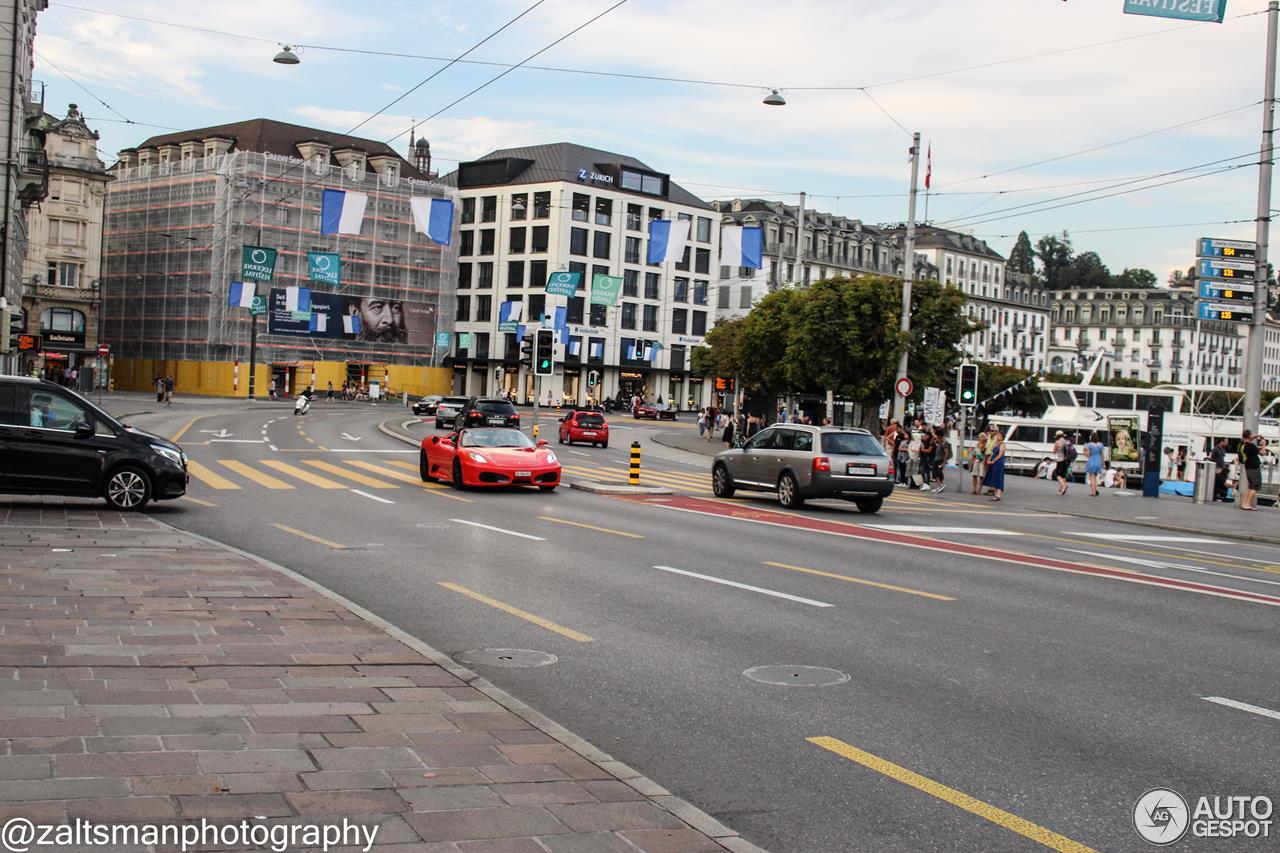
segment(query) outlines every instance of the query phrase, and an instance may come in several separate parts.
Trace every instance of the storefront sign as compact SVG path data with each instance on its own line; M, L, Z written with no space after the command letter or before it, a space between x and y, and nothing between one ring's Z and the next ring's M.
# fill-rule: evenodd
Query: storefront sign
M241 280L271 282L273 278L277 254L275 249L251 246L242 246L242 259Z
M613 306L617 304L623 283L623 278L596 273L593 277L589 304L596 305Z
M705 339L701 337L682 335L677 335L673 337L676 344L692 345L699 346L705 345Z
M307 256L309 277L311 281L319 283L336 285L340 285L340 276L341 262L339 254L334 253L308 252Z
M1224 20L1226 0L1125 0L1123 12L1127 14L1143 15L1196 21L1220 23Z
M21 352L40 353L42 348L42 340L40 335L20 334L16 336L17 351Z
M84 347L85 341L85 333L72 331L58 331L42 330L44 349L64 350L70 348L80 349Z
M579 170L578 179L583 182L591 181L608 184L613 184L614 180L613 176L582 168Z
M604 336L605 330L594 327L570 324L567 327L571 335L594 336Z
M581 273L575 272L554 272L549 275L546 287L546 295L557 295L571 298L575 296L581 279Z

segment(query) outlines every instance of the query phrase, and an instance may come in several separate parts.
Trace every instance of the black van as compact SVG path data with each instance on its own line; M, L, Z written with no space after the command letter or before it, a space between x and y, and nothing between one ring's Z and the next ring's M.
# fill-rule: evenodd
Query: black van
M138 510L151 500L175 499L184 495L188 480L186 455L175 443L124 425L76 393L53 383L24 377L0 376L0 494L49 494L105 498L115 510Z

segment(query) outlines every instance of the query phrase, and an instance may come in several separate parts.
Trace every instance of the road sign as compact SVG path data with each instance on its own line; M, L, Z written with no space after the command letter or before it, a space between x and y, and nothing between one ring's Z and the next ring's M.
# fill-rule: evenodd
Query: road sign
M1252 282L1228 283L1201 279L1198 283L1198 294L1201 299L1212 301L1239 302L1253 304L1255 288Z
M101 357L107 357L110 352L110 348L109 344L105 343L100 343L97 348L98 355Z
M910 397L914 388L912 381L908 378L905 377L898 380L895 385L895 389L900 396L904 397Z
M1197 278L1231 282L1244 281L1253 281L1256 275L1256 264L1249 262L1212 259L1201 259L1197 266Z
M1249 308L1243 308L1239 305L1233 304L1198 301L1197 306L1197 319L1208 321L1222 321L1248 323L1253 321L1253 310Z
M1197 245L1197 256L1201 258L1219 258L1227 260L1244 261L1254 261L1257 256L1257 243L1250 241L1239 241L1211 238L1200 238Z

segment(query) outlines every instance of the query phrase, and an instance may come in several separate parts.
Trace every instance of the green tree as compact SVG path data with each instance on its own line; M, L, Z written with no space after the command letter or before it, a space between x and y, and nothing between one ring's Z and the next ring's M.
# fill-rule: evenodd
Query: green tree
M1074 251L1068 234L1064 229L1060 239L1051 235L1042 236L1036 243L1036 256L1041 266L1041 278L1050 289L1058 289L1062 287L1061 281L1064 271L1068 269L1073 259Z
M1074 257L1068 266L1060 272L1056 287L1060 289L1066 289L1074 287L1087 288L1106 288L1112 284L1112 275L1097 253L1092 251L1086 251Z
M706 346L695 347L691 353L691 365L693 373L705 377L710 376L733 377L740 375L742 371L740 356L740 349L744 323L742 318L717 323L705 336Z
M775 394L786 390L789 384L785 363L791 331L789 307L793 301L804 298L807 290L778 289L760 300L742 320L742 330L738 348L738 360L741 378L748 386L769 394Z
M1152 271L1142 268L1125 268L1121 274L1112 277L1111 286L1119 288L1154 288L1158 281L1157 277Z
M1020 232L1007 261L1007 272L1029 275L1035 275L1035 253L1026 230Z

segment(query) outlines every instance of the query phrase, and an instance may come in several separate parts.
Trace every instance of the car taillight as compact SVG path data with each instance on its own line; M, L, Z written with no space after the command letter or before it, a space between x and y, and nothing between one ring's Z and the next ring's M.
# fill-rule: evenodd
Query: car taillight
M891 478L894 477L896 472L894 463L891 460L888 465L887 472L887 476Z
M520 420L520 416L517 414L515 414L510 416L512 420L513 420L518 422Z
M812 465L812 470L815 472L830 472L831 468L829 458L821 456L817 456L813 458Z

